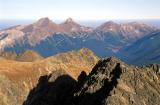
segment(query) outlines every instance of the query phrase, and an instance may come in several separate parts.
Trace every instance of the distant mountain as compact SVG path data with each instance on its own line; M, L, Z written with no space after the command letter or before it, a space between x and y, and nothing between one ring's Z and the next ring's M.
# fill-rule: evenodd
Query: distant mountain
M118 56L126 62L131 64L140 65L155 63L160 63L160 31L154 31L156 32L151 33L148 35L147 35L140 39L130 45L123 48L118 52Z
M46 58L45 59L37 60L34 62L30 62L33 58L32 58L35 53L31 51L27 51L23 54L21 56L19 60L20 61L5 59L0 59L0 105L22 105L23 101L26 99L29 92L33 87L35 87L38 82L39 77L43 75L48 75L46 74L54 73L55 77L58 77L58 75L63 74L68 74L72 76L72 78L77 79L79 74L83 71L84 71L88 74L99 59L91 50L84 48L77 51L72 51L65 53L57 54L57 55ZM29 61L29 62L24 62L24 60L29 60ZM38 105L40 104L35 104Z
M62 32L67 33L76 32L91 32L92 30L92 28L88 27L82 26L74 21L72 18L68 18L64 23L59 24L59 27L63 30L58 32Z
M0 31L0 51L4 51L13 52L19 54L23 52L27 49L36 51L44 57L46 57L63 52L80 49L84 47L91 49L94 52L100 57L116 55L114 54L117 52L123 47L130 44L144 36L156 30L155 28L142 23L132 22L133 23L118 24L111 21L105 23L98 27L94 29L90 27L86 27L81 25L77 23L71 18L69 18L64 22L60 24L57 24L51 21L51 20L47 18L43 18L32 24L24 26L20 26L12 27L11 28Z
M113 58L108 58L100 60L99 61L93 68L91 72L90 72L88 76L84 71L82 71L78 78L78 82L74 79L68 74L63 71L60 71L46 75L40 77L37 86L32 89L29 94L23 105L159 105L160 93L160 80L159 82L160 77L160 73L159 68L160 70L160 65L152 65L141 68L133 66L130 66L126 64L120 60L116 58L112 57Z
M127 41L133 42L134 41L137 39L142 37L148 33L152 32L154 30L152 26L152 29L151 26L149 26L143 23L133 22L123 24L119 24L112 22L114 21L110 21L108 22L107 22L98 27L97 26L97 30L101 30L100 31L112 33L113 35L114 37L114 35L121 38L122 40Z
M53 22L48 18L44 18L40 19L36 22L30 25L24 26L24 28L20 30L20 31L24 33L26 38L25 38L21 40L27 39L29 43L29 44L34 45L38 43L46 37L53 34L55 32L60 30L57 24Z

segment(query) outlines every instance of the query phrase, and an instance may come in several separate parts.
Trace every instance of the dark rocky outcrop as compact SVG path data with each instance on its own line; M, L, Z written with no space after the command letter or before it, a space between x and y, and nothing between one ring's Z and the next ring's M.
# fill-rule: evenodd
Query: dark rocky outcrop
M54 105L68 105L70 104L73 93L73 89L74 89L76 85L76 81L71 77L68 75L62 70L58 71L57 71L49 75L41 76L38 83L36 87L31 90L28 96L26 101L25 101L23 105L53 105L54 102Z
M100 60L92 70L88 76L83 70L81 73L77 80L79 80L77 82L68 75L63 75L65 74L61 73L57 75L57 73L53 73L49 76L41 77L39 83L30 93L27 99L24 104L25 105L159 105L160 95L160 80L159 82L160 77L159 73L160 67L159 65L151 65L144 67L139 68L141 67L130 66L126 64L118 59L114 57L110 58ZM46 78L44 80L42 83L42 78Z
M88 79L85 83L81 90L77 93L75 94L76 98L77 99L78 99L76 104L81 105L102 105L103 100L108 98L107 97L111 94L110 93L115 86L115 89L118 83L118 79L119 79L122 72L120 67L120 63L118 63L113 65L110 63L114 63L115 62L110 62L111 59L107 59L105 60L99 61L99 63L95 66L90 74ZM88 101L89 100L91 101Z

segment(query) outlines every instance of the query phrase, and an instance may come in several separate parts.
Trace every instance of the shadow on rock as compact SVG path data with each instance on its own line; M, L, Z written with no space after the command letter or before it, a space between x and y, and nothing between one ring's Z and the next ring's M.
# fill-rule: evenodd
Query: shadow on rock
M47 76L46 74L45 76L41 76L38 83L36 87L31 90L26 100L23 105L53 105L72 105L72 99L73 91L76 85L76 81L71 77L68 75L62 75L56 78L51 75Z
M110 77L109 79L105 79L104 81L104 85L97 91L96 92L91 94L92 93L82 93L80 96L76 97L75 98L75 105L104 105L103 101L107 99L108 97L109 95L110 97L110 93L114 88L115 86L115 89L118 83L118 79L119 79L122 72L121 67L120 69L120 64L118 63L114 70L110 73Z
M26 100L23 105L104 105L103 103L108 97L113 89L116 88L116 87L118 83L118 79L119 79L122 72L121 68L119 63L117 63L115 67L110 70L112 71L108 71L108 69L103 70L101 67L103 67L103 66L107 68L107 66L105 65L108 61L106 62L99 62L99 63L95 70L99 70L98 66L99 68L100 66L100 71L97 75L96 71L93 70L90 75L86 76L88 75L83 71L81 73L78 78L78 82L68 75L60 72L56 73L52 73L52 75L46 76L41 76L38 83L36 87L31 90ZM89 86L88 84L87 89L91 89L90 92L86 91L85 88L82 87L85 86L88 80L92 80L91 86L90 84ZM94 92L91 90L93 89L95 84L98 84L99 88L98 86L99 89ZM103 78L101 74L108 75L107 78L102 79L102 81L98 79ZM91 77L92 75L96 77L93 81ZM80 92L79 96L75 94L78 93Z

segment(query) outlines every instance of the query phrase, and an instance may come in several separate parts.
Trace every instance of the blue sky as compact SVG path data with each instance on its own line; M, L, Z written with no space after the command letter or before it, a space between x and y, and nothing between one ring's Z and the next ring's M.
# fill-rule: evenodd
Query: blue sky
M103 19L160 19L160 0L0 0L0 19L38 19L44 17L48 17L52 19L59 19L57 20L65 19L69 17L71 17L78 20L85 20L90 19L94 20Z

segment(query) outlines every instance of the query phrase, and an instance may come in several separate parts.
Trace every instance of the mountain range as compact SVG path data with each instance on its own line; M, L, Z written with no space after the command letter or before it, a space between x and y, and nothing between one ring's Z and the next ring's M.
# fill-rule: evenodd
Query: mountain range
M43 18L31 24L22 26L20 25L1 30L0 31L0 105L68 105L159 105L160 95L159 87L160 89L160 54L159 48L160 44L160 29L144 24L145 23L134 22L119 24L112 21L109 21L95 28L83 26L75 22L72 18L68 18L66 21L59 24L55 23L48 18ZM110 56L117 56L115 57L108 57ZM149 64L151 63L158 63L156 64Z
M148 64L155 63L159 64L160 62L160 40L159 42L160 38L160 31L154 31L156 32L151 33L148 35L147 35L140 39L128 46L123 47L125 48L120 49L120 50L117 55L122 59L130 64L139 65L144 65ZM123 56L124 55L126 56Z
M26 50L31 50L35 51L44 57L48 57L59 53L66 52L72 50L78 50L85 47L91 49L96 55L100 57L111 56L116 56L120 58L128 63L130 63L130 61L122 58L125 58L125 54L121 53L122 49L123 49L128 46L129 46L138 40L151 34L158 31L159 29L155 27L147 25L143 23L137 22L124 23L119 24L112 21L109 21L95 28L83 26L75 22L72 18L68 18L66 21L59 24L57 24L52 21L48 18L42 18L32 24L28 25L21 26L21 25L16 26L6 29L0 31L0 51L3 52L15 52L16 54L20 54L24 52ZM150 63L149 60L148 63Z

